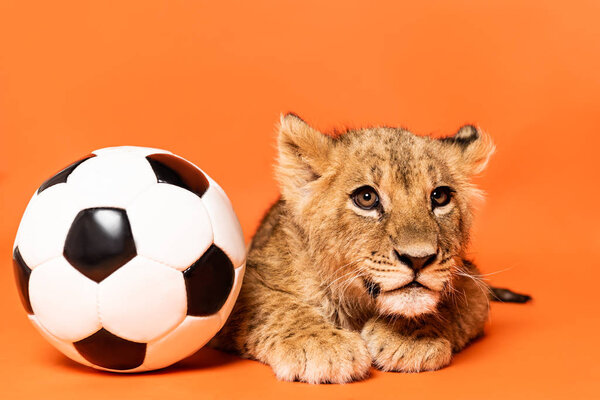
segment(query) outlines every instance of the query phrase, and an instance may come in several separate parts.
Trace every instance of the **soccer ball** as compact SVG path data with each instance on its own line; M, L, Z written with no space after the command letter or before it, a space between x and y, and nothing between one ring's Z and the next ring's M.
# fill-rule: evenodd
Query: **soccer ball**
M245 246L240 224L224 191L204 172L184 159L164 150L136 147L116 147L98 150L62 170L41 185L27 207L19 227L13 251L14 270L22 302L33 324L48 341L73 360L98 369L125 372L147 371L165 367L194 353L212 338L225 323L238 296L245 268Z

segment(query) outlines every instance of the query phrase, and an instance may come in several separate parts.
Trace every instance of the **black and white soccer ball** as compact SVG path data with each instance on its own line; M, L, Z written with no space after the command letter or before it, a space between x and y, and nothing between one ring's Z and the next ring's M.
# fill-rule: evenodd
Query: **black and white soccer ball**
M49 342L73 360L98 369L126 372L146 371L165 367L195 352L211 339L225 323L239 294L245 267L245 246L240 224L224 191L204 172L184 159L164 150L136 147L116 147L98 150L62 170L40 186L27 207L18 230L13 252L14 270L22 301L32 323Z

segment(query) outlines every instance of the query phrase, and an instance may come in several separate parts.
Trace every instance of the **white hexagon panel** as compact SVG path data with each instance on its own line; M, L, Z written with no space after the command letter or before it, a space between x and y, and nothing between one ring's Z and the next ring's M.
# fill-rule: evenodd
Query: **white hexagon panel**
M13 266L20 297L31 321L47 340L73 360L103 370L132 372L163 368L195 352L214 336L229 316L240 290L245 267L245 247L239 222L225 193L212 179L196 166L165 150L128 146L101 149L67 167L43 183L31 199L22 219L13 250Z
M213 230L210 218L206 210L202 199L188 190L169 184L157 184L142 193L128 206L127 210L134 234L137 240L137 250L139 254L182 270L188 267L204 253L213 242ZM161 226L159 233L154 231L153 226Z
M104 327L111 332L119 332L119 336L130 341L143 342L149 342L166 334L183 321L187 312L187 298L183 273L175 269L139 255L113 273L99 284L97 307Z

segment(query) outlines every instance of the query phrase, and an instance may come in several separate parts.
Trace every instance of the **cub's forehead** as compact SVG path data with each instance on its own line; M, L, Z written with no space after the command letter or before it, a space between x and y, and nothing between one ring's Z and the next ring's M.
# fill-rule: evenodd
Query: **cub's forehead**
M417 136L406 130L393 128L373 128L348 132L338 138L338 155L345 167L351 165L356 179L367 178L374 183L384 180L394 184L401 184L406 187L424 181L442 181L451 179L451 175L448 165L444 161L442 149L436 141L428 137Z
M430 146L431 139L426 137L419 137L406 130L398 128L391 128L379 127L350 131L342 135L338 139L339 144L338 148L343 152L351 153L353 156L365 159L388 159L397 158L401 156L408 157L424 153Z

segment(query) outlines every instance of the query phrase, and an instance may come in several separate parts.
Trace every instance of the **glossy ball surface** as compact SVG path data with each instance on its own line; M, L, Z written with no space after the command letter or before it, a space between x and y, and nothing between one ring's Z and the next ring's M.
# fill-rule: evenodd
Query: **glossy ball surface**
M238 296L245 268L245 245L240 225L229 200L220 186L199 168L184 159L164 150L136 147L117 147L98 150L58 172L39 187L26 209L20 224L13 250L14 272L21 299L32 323L47 340L71 359L94 368L123 372L145 371L166 367L194 353L212 338L225 323Z

